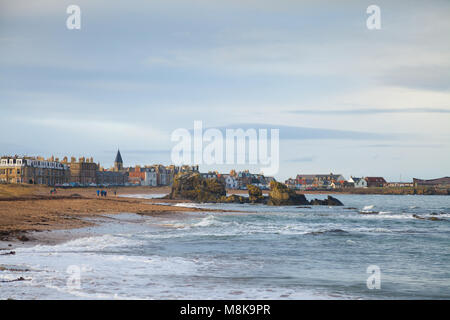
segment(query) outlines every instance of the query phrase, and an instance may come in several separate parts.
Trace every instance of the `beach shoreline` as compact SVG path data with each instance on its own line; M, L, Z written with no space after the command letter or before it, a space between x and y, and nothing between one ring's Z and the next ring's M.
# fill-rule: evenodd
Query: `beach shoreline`
M65 240L65 239L52 239L52 235L48 235L48 231L77 229L95 225L91 218L124 213L131 213L152 216L159 216L179 213L204 211L206 210L193 207L174 206L169 205L192 201L186 200L180 200L160 199L170 192L170 187L148 187L144 186L114 187L107 188L108 195L104 197L97 196L97 188L92 187L84 188L57 188L56 194L50 194L51 187L30 185L0 185L0 250L6 250L17 246ZM332 190L328 191L303 191L297 193L312 194L347 194L346 192ZM229 194L248 194L248 190L227 190ZM155 198L136 197L139 195L155 195ZM263 195L268 195L268 190L263 190Z
M163 199L157 198L150 199L134 198L133 194L164 194L168 192L168 188L116 188L116 196L110 189L107 197L97 197L95 188L59 189L55 195L45 194L45 188L27 188L28 193L20 192L15 196L8 195L0 198L0 254L15 247L39 244L54 244L69 240L72 236L67 236L62 232L57 234L50 232L56 230L71 230L94 226L102 219L107 219L107 216L126 213L157 217L170 215L175 217L186 212L202 212L206 210L192 207L172 206L166 204L189 202L189 201ZM223 211L210 209L205 211Z

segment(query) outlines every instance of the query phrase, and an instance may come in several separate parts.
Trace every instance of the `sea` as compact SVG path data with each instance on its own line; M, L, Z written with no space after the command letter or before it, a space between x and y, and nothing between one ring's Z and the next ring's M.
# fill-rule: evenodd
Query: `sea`
M96 218L97 226L67 231L52 231L70 236L70 240L52 245L38 245L14 248L15 255L0 255L0 299L257 299L450 299L450 196L395 195L341 195L335 196L345 204L341 207L315 206L273 206L242 204L202 204L182 203L175 206L203 207L204 211L153 217L127 213ZM144 199L158 197L163 195L133 195ZM234 212L208 212L208 209L226 209ZM326 197L326 195L307 195L309 199ZM161 204L170 205L161 199Z

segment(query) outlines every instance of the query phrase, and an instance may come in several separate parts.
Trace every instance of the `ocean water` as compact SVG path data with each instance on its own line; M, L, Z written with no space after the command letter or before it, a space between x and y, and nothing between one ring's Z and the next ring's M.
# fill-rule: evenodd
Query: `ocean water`
M162 217L148 217L125 213L104 218L98 227L61 232L81 233L85 236L58 245L17 248L15 255L0 256L0 266L15 270L0 271L0 298L31 299L450 299L450 197L434 196L337 195L345 207L272 207L260 205L218 204L176 204L183 206L235 210L239 212L201 212ZM379 288L369 289L366 281L373 274L366 272L369 266L379 267ZM437 217L440 221L419 220L412 216ZM327 197L324 195L306 195L309 199ZM4 282L22 277L27 281Z

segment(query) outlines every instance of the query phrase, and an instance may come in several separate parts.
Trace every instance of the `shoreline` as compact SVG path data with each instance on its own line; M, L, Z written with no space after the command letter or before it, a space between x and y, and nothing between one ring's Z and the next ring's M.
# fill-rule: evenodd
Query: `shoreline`
M166 204L189 203L189 200L175 200L155 198L146 199L141 197L133 197L133 195L162 195L170 192L170 187L146 187L140 186L108 188L108 197L98 197L96 193L97 187L57 189L57 194L50 195L51 187L23 185L2 185L0 189L0 253L15 246L36 243L44 243L48 237L47 232L54 230L68 230L94 226L93 218L97 218L115 214L128 213L158 217L172 214L190 212L226 212L227 210L200 209L195 207L173 206ZM296 192L310 195L317 194L360 194L364 195L377 193L357 193L333 190L327 191L300 191ZM228 194L248 194L248 190L228 190ZM263 190L264 195L268 195L268 190Z
M161 216L182 214L188 212L223 212L227 210L205 209L190 207L164 205L160 203L181 203L190 201L173 200L156 198L152 199L146 199L120 196L123 195L139 193L144 194L161 194L164 189L151 189L146 192L140 188L126 190L131 192L125 193L121 188L117 196L109 195L105 198L96 196L96 189L60 189L57 194L52 196L43 194L41 187L28 194L21 194L15 197L0 197L0 254L15 247L44 243L48 241L52 243L69 240L65 238L52 238L54 234L48 235L55 230L70 230L96 226L99 220L107 220L109 215L113 215L126 213L156 217ZM60 235L65 234L61 231Z

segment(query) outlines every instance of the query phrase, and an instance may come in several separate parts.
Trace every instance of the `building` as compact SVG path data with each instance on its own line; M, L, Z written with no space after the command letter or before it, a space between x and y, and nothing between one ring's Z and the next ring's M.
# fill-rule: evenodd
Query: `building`
M70 169L70 179L69 183L72 185L77 186L79 185L82 186L97 185L97 176L98 166L93 160L93 158L89 158L81 157L77 161L75 157L71 157L71 161L67 163L67 157L65 157L62 164L68 165Z
M297 180L293 178L290 178L285 181L285 185L292 189L297 189L300 187L297 184Z
M16 184L20 183L37 184L42 184L52 186L65 184L69 182L70 174L68 166L59 162L58 159L50 158L46 160L41 157L30 157L8 156L0 158L0 182L5 183L12 183Z
M389 187L412 187L414 186L413 182L389 182L384 186Z
M298 189L328 189L332 187L332 185L337 186L342 186L346 180L343 175L330 173L331 174L298 174L296 177L296 184L298 187Z
M120 150L118 150L116 156L114 163L114 166L113 171L117 172L121 172L124 171L122 156L121 155Z
M443 178L431 179L428 180L413 178L413 184L415 187L424 186L429 187L446 188L450 188L450 177L441 177Z
M104 170L98 170L96 173L96 183L97 185L106 186L122 186L126 184L127 180L127 174L123 172L119 172Z
M152 166L154 169L156 173L157 179L157 185L160 186L166 186L170 185L173 181L173 177L174 173L171 169L168 170L164 165L158 164L159 165L154 165Z
M144 181L143 185L148 186L157 186L157 181L158 181L157 177L157 173L155 169L156 168L149 167L151 168L146 168L144 177Z
M367 187L383 187L387 184L386 180L382 177L367 177L363 178L365 179L367 183Z
M226 189L237 189L238 187L238 183L237 179L233 176L229 174L222 174L221 177L225 183L226 187Z
M211 171L207 173L200 173L201 177L205 179L209 179L216 178L216 179L220 176L216 173L218 172L211 172Z
M354 177L351 176L347 181L350 183L353 183L354 188L367 188L367 182L364 178L360 178Z
M133 168L128 168L128 183L132 184L133 185L143 185L143 181L145 180L145 171L138 165Z

